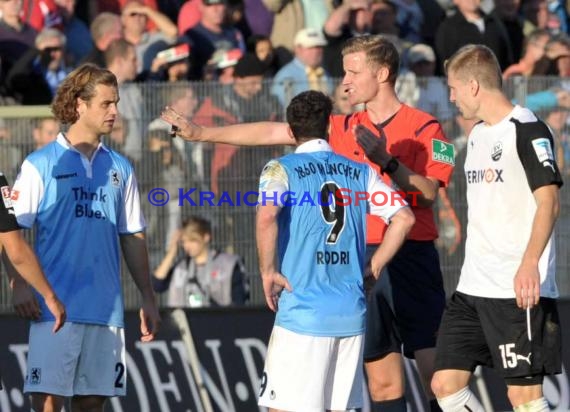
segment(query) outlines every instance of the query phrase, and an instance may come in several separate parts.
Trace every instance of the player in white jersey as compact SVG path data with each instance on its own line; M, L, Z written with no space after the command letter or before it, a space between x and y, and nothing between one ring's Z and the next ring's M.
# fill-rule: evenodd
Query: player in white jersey
M432 388L443 411L483 411L482 406L469 390L468 381L475 367L481 365L492 367L503 377L508 388L508 397L515 411L540 412L550 410L542 392L542 383L545 375L561 373L560 327L556 305L558 294L554 276L555 266L555 250L553 230L559 211L559 191L562 181L553 153L553 137L548 127L529 110L512 104L502 92L500 68L491 50L481 45L468 45L456 52L445 65L451 99L466 119L480 119L469 135L465 165L467 188L468 217L465 259L457 289L447 305L438 336L435 374L432 381Z
M38 322L33 323L30 328L27 374L24 391L31 394L34 412L60 411L66 397L70 397L73 411L102 411L107 397L125 395L126 383L123 307L120 272L120 248L123 253L128 268L142 296L141 321L142 341L154 340L160 321L150 278L143 219L136 179L131 165L126 158L106 147L100 140L103 135L110 133L117 116L118 90L116 77L109 71L88 64L73 70L59 87L52 106L55 117L63 124L69 125L67 132L60 133L55 141L32 153L26 158L13 188L12 197L18 223L25 228L36 227L36 250L47 277L66 306L68 321L58 334L49 333L53 319L44 309ZM43 299L39 299L40 307L44 307Z
M390 198L395 192L382 182L371 167L336 154L327 142L328 120L333 106L330 98L320 92L306 91L293 98L286 111L291 134L297 145L296 152L270 162L264 169L260 181L260 196L257 217L257 243L264 293L268 306L277 313L270 341L262 380L259 403L273 410L315 412L326 410L341 411L362 406L363 344L366 306L363 285L365 250L365 218L367 210L389 223L384 240L371 259L370 275L377 278L383 268L399 249L415 221L413 214L403 199L388 202L378 201L380 193ZM348 200L339 195L359 194Z

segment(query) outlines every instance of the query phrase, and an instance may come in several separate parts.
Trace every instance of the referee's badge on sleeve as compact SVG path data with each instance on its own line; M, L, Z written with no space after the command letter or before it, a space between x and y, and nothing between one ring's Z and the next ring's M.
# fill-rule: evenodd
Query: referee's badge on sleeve
M433 139L432 142L432 160L442 163L446 163L451 165L455 165L455 153L453 144L442 141L443 140Z

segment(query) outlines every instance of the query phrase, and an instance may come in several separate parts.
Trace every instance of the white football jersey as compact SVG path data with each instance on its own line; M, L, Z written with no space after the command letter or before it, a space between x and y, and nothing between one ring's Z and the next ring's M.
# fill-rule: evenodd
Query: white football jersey
M533 193L537 188L551 184L562 185L562 179L554 157L553 138L550 129L528 109L516 105L511 113L496 125L487 125L482 122L475 125L469 137L464 169L467 183L468 218L465 258L457 290L468 295L493 298L515 298L514 277L518 269L529 240L537 207ZM541 297L558 297L558 292L555 280L555 246L553 233L539 261Z

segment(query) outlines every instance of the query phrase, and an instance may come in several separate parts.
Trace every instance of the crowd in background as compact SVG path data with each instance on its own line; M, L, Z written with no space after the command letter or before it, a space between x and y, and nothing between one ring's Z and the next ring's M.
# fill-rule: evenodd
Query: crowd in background
M529 83L524 95L526 106L543 116L557 136L558 162L563 173L570 174L570 138L567 125L570 100L570 48L568 6L563 0L355 0L85 0L0 0L0 105L48 105L66 74L86 61L110 69L117 77L120 89L119 116L107 142L131 159L136 169L144 193L159 185L175 195L177 187L194 187L218 194L238 188L244 192L257 189L257 177L266 160L284 153L284 148L255 148L185 143L169 137L169 125L160 120L160 110L167 104L198 124L209 126L268 120L283 120L283 109L295 94L310 89L323 91L334 98L336 112L346 114L359 109L349 105L341 80L343 76L341 46L345 39L367 33L387 35L401 53L401 69L396 88L401 101L436 116L455 145L460 158L467 141L465 131L468 127L449 103L447 87L443 76L443 62L464 44L483 43L497 55L506 80L548 75L556 76L554 81ZM16 171L27 152L54 139L61 127L50 117L19 129L9 120L0 118L0 160L7 175ZM157 234L158 256L162 255L185 215L171 199L171 209L150 207L145 211L149 233ZM224 238L239 253L241 239L253 240L253 212L243 205L213 224L224 229ZM444 192L440 198L440 240L448 251L455 252L461 242L461 224ZM33 141L17 131L28 128ZM455 178L452 184L461 185L463 180Z

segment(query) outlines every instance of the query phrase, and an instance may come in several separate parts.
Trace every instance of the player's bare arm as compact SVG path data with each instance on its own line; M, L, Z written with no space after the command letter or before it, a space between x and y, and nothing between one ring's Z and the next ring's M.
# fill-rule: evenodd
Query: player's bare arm
M404 165L393 158L386 148L386 139L383 135L379 137L370 130L364 126L358 125L355 129L355 135L358 143L364 150L369 160L378 165L381 169L389 174L392 180L396 182L400 188L409 194L416 192L415 198L411 198L408 194L406 200L415 206L430 208L436 200L440 184L436 178L422 176L414 172ZM390 162L397 162L397 168L391 172L389 166Z
M276 270L277 252L278 224L277 217L281 207L270 204L265 204L258 207L256 219L256 238L259 260L260 271L262 278L263 289L266 302L269 308L273 311L277 311L279 295L283 289L290 291L292 290L288 280L280 273Z
M173 134L182 138L188 141L195 141L230 144L244 146L275 145L293 145L294 141L288 134L286 124L277 122L260 122L240 124L218 127L202 127L193 122L186 119L170 107L167 106L161 114L162 119L173 126Z
M148 253L146 240L143 232L126 235L120 236L121 245L126 264L133 279L142 296L142 303L140 313L142 341L145 342L152 341L155 337L160 327L161 321L154 293L152 288L148 258Z
M384 239L372 257L370 263L372 275L377 279L378 279L382 270L398 251L406 239L407 235L411 229L415 222L415 216L409 207L406 207L399 210L391 219L385 234Z
M552 233L557 218L559 214L559 187L556 185L548 185L540 187L533 192L537 207L532 227L531 235L521 262L514 279L514 286L516 295L517 305L522 308L527 308L527 303L531 307L538 304L540 296L540 276L538 266L539 259L543 252Z
M57 332L64 325L66 318L65 307L56 295L46 278L34 253L31 248L18 231L0 233L0 242L4 248L2 257L10 279L10 283L13 293L13 302L17 315L27 319L38 319L40 315L39 305L29 286L30 285L36 289L44 299L47 306L55 319L53 331Z

